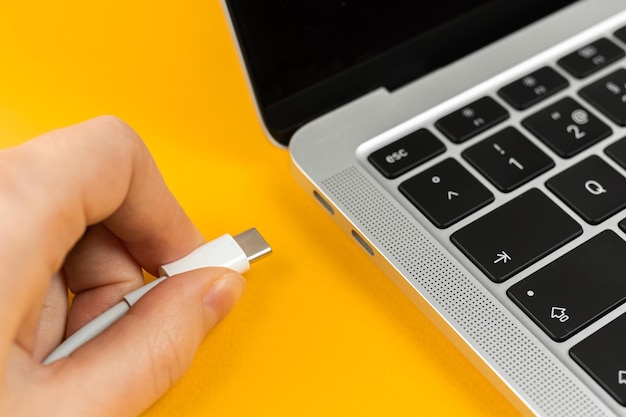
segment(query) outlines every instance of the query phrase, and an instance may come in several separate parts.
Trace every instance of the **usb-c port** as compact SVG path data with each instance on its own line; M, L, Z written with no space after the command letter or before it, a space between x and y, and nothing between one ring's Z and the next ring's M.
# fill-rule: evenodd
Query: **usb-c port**
M366 242L356 231L352 230L352 235L355 239L369 254L373 256L374 254L372 247L368 244Z
M334 215L334 210L332 206L316 191L314 189L313 194L314 196L331 215Z

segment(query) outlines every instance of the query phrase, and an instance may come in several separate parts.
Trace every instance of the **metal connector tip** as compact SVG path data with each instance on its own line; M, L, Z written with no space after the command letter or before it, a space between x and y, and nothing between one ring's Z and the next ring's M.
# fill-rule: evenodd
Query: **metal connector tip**
M272 252L272 248L270 246L257 230L255 227L232 237L242 249L246 255L249 262L251 263L268 255Z

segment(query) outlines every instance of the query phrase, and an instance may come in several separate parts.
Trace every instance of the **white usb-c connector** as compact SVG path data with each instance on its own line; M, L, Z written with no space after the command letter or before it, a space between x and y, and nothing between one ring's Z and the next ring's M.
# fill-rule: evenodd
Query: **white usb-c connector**
M58 346L42 363L49 364L57 360L68 356L75 350L99 334L119 319L146 293L168 277L193 270L208 267L226 267L241 273L248 271L251 263L271 253L271 247L255 228L234 236L224 235L201 246L181 259L162 266L159 271L161 277L124 296L122 301L88 323Z

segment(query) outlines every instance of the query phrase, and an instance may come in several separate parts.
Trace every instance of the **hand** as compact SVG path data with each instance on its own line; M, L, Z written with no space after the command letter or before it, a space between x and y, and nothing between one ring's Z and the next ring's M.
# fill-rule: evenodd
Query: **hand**
M144 297L121 319L103 333L65 358L44 367L40 363L64 338L120 300L122 296L143 284L142 268L155 276L159 266L178 259L205 242L167 188L146 147L133 131L122 122L112 117L103 117L50 133L15 148L0 151L0 267L0 373L0 416L133 416L139 414L167 390L186 370L206 333L227 314L243 292L244 280L239 274L225 269L209 268L175 276L163 282ZM68 316L68 287L75 296Z

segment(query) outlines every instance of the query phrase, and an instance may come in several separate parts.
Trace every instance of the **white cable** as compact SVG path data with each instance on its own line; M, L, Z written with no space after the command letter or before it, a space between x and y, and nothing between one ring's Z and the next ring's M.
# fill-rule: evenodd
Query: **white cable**
M248 271L250 267L250 263L270 253L271 248L259 233L254 228L235 236L224 235L201 246L181 259L162 266L159 272L164 275L151 282L124 296L123 300L88 323L58 346L42 363L46 365L68 356L75 350L97 336L123 316L143 295L170 276L197 269L208 267L226 267L241 273Z

